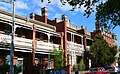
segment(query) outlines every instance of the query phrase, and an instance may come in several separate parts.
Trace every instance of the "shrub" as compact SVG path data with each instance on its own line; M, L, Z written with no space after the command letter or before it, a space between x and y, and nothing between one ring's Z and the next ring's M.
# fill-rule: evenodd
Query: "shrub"
M78 71L78 64L74 64L73 67L73 71Z
M85 65L83 61L83 60L82 58L78 64L78 69L79 71L84 70L85 70Z

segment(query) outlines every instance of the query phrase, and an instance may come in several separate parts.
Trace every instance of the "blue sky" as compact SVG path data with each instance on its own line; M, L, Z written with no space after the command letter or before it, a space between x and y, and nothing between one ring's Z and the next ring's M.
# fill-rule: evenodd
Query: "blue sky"
M72 23L73 24L79 27L83 25L84 26L86 27L89 32L93 32L91 31L95 30L95 13L92 13L89 18L86 18L86 16L83 16L84 12L85 7L84 9L83 5L81 9L77 9L74 11L70 11L71 7L71 6L68 5L70 4L67 4L64 6L63 7L59 0L53 0L52 3L48 4L47 1L48 0L44 0L44 2L41 2L41 0L16 0L16 14L23 15L21 16L29 17L29 14L33 12L37 14L41 15L41 8L43 7L47 7L48 9L48 18L50 18L52 20L57 17L58 18L62 19L61 18L61 15L64 14L66 14L69 20L70 19ZM0 2L0 9L2 9L12 12L12 4L8 4L6 3ZM120 47L120 28L119 26L117 27L113 30L112 31L112 32L117 34L118 44ZM9 1L11 0L7 0L5 1Z

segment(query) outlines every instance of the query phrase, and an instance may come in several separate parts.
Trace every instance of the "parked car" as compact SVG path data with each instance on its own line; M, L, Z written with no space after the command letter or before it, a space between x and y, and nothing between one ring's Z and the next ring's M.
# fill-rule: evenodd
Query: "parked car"
M110 71L110 73L115 72L119 72L119 68L116 66L109 66L105 69Z
M89 72L85 73L86 74L108 74L109 72L109 70L105 70L105 68L103 67L94 67L96 68L91 68L90 67Z
M120 73L120 67L119 66L115 66L118 68L118 73Z
M68 72L66 68L60 68L58 69L48 69L44 71L44 74L68 74Z

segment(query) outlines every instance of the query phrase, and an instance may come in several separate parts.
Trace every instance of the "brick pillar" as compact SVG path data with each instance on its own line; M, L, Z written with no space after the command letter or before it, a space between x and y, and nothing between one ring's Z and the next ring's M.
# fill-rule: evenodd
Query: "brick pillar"
M100 26L99 22L96 22L95 24L96 30L100 30Z
M46 23L47 23L48 15L48 10L45 6L44 9L43 7L41 11L42 11L41 15L42 13L43 22Z
M5 61L5 57L4 56L0 56L0 63L1 61L0 66L4 65Z
M85 34L83 38L84 50L84 64L86 64L86 36Z
M64 40L63 44L64 52L65 61L65 65L66 67L68 63L66 62L68 62L67 58L68 60L67 55L67 32L66 21L63 22L64 26L64 33L63 40Z
M68 74L73 74L71 72L71 68L72 66L70 64L66 66L66 68L68 72Z
M38 65L39 61L39 59L37 58L33 59L35 60L35 65Z
M86 29L84 27L83 32L84 36L83 34L83 39L84 51L84 63L86 67L87 70L87 59L86 46Z
M48 58L42 58L42 62L45 70L46 69L48 68Z
M31 13L30 16L31 19L35 20L35 13Z
M25 54L25 56L23 60L23 74L32 74L32 69L33 65L32 58L33 60L32 56L32 52L31 54Z
M51 59L51 68L54 68L55 67L54 63L54 59Z
M35 59L34 61L35 57L35 54L37 45L37 41L35 40L36 36L36 25L34 23L33 28L33 38L32 45L32 49L33 61L33 65L35 65Z
M64 33L62 31L61 36L61 49L63 49L63 39Z
M17 68L18 64L18 57L14 57L14 64Z

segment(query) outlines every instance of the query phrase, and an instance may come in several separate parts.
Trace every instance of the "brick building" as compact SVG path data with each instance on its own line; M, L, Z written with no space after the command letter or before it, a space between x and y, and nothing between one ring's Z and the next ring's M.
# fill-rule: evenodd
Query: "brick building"
M85 62L87 57L86 56L86 50L89 51L90 47L90 45L92 41L91 37L90 32L89 32L86 30L88 29L83 26L82 25L80 29L79 27L73 25L67 17L66 15L62 15L61 18L62 19L55 18L54 20L50 20L48 17L48 10L45 6L41 11L42 11L42 16L35 14L33 15L35 16L32 15L33 13L31 14L30 18L35 19L35 20L43 22L51 25L56 27L56 32L61 33L62 33L61 36L62 34L61 38L63 42L61 42L61 46L64 50L64 57L66 58L65 62L66 60L66 65L70 64L70 65L74 66L73 65L80 62L80 59L84 58L84 62Z
M32 50L34 47L35 51L35 63L38 64L38 63L43 64L45 69L52 68L54 68L54 60L49 61L50 57L50 53L53 51L53 47L54 47L58 50L60 49L64 49L64 57L66 62L66 66L69 65L73 66L74 64L79 63L81 59L84 59L84 63L89 67L89 61L88 63L89 58L86 56L88 51L90 50L90 46L92 42L91 36L90 34L84 26L78 27L73 25L67 17L66 15L62 15L61 18L61 19L56 18L53 20L48 19L48 9L45 7L41 9L42 16L41 14L41 16L34 13L32 13L30 14L30 18L28 18L18 15L16 15L15 20L15 38L14 40L15 50L14 65L18 66L22 66L23 72L25 74L30 74L30 72L29 72L32 68L31 69L32 61ZM12 18L12 13L8 12L4 10L0 10L0 54L1 52L0 56L4 57L7 59L6 62L9 63L10 48L11 38Z
M101 30L100 25L97 21L95 24L95 28L96 27L93 33L92 31L91 34L92 38L94 38L96 34L101 34L102 35L104 39L109 45L109 46L113 47L111 46L118 46L117 34L111 32L106 28L102 28Z

